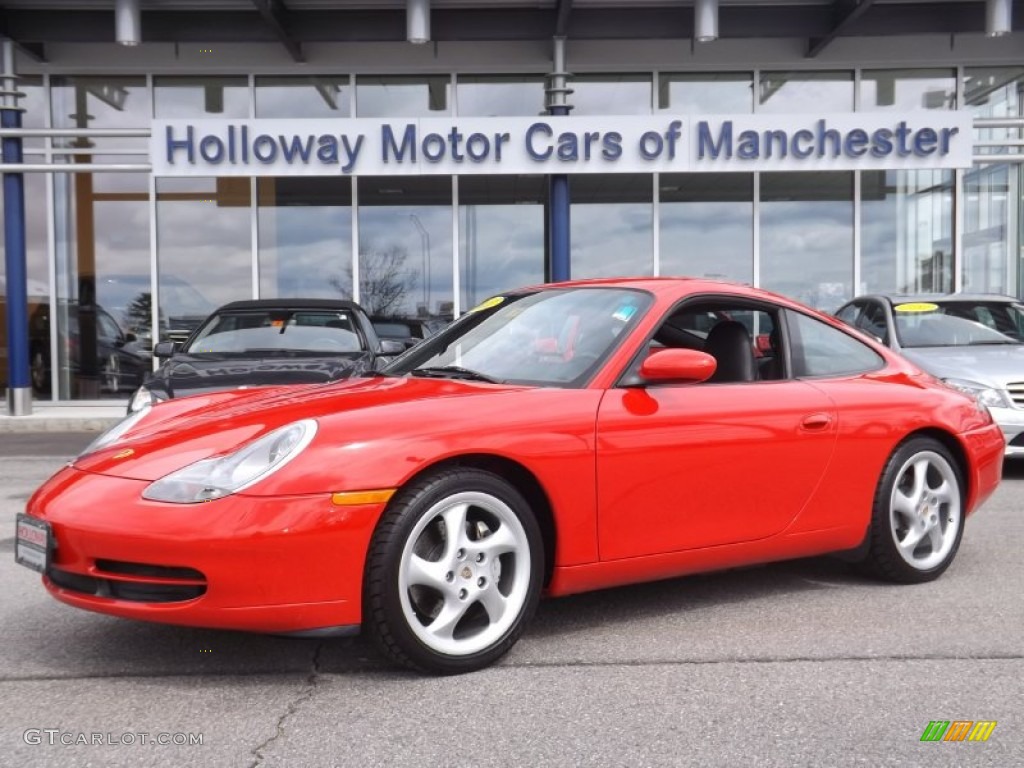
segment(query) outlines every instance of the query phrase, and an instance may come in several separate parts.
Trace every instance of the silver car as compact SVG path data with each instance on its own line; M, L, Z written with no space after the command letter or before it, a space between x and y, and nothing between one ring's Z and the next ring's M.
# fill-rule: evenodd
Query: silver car
M1007 443L1006 456L1024 455L1024 305L1016 298L997 294L958 294L918 295L878 294L861 296L842 306L836 313L841 320L873 336L911 360L924 370L975 397L988 408L1003 430Z

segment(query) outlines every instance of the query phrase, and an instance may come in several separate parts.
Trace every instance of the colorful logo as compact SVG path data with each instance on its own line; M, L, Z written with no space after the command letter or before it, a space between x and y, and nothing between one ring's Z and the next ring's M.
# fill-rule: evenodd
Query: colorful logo
M998 721L929 721L919 741L988 741Z

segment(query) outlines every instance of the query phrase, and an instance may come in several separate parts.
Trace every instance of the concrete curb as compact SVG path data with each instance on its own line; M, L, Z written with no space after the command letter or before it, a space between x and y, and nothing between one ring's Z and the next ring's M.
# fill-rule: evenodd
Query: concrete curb
M62 432L102 432L125 417L125 406L61 406L43 405L34 407L32 415L22 416L12 416L0 413L0 434Z
M109 418L86 418L38 417L34 416L16 417L0 416L0 434L15 434L53 432L102 432L119 421L121 417Z

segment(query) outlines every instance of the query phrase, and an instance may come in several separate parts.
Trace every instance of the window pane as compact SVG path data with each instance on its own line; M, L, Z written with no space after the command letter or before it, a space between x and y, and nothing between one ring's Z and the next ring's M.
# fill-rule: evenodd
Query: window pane
M753 280L753 175L736 173L718 174L663 174L659 177L660 199L660 274L665 275L684 275L727 279L750 284Z
M884 365L884 360L872 349L848 335L818 320L803 314L786 310L792 357L793 375L797 377L812 376L836 376L853 374L876 370Z
M964 250L964 286L973 290L1006 293L1024 290L1020 282L1024 276L1019 264L1024 255L1024 176L1019 165L977 165L965 174L964 185L965 207L963 246ZM1024 67L970 68L965 71L965 101L975 118L999 118L1024 116ZM1024 138L1024 129L1018 127L974 129L975 141L1012 141ZM975 153L998 155L1013 151L1008 147L976 147Z
M260 287L260 298L297 297L339 298L352 296L351 229L351 180L347 178L290 177L286 178L260 178L257 184Z
M538 76L459 76L457 82L458 114L464 116L533 116L546 114L545 104L544 77Z
M861 178L861 285L857 293L892 291L909 293L926 292L948 292L953 290L953 195L954 175L952 171L864 171Z
M148 181L142 174L81 173L72 175L58 174L54 176L57 303L57 396L63 399L127 398L151 366L151 313ZM49 379L49 306L40 306L30 325L30 337L46 369L43 381ZM135 333L139 341L128 342L127 332Z
M753 108L753 82L751 73L663 74L659 75L659 84L657 109L680 115L735 114L751 113Z
M853 89L854 81L852 72L842 71L790 72L761 72L758 93L759 112L776 114L803 113L845 112L853 110Z
M361 76L357 78L357 116L362 117L430 117L450 114L450 77L443 75L421 78L397 76Z
M346 117L350 116L350 97L349 76L321 75L305 77L257 77L255 82L256 118L301 118Z
M833 311L851 297L853 264L853 174L844 172L808 172L804 173L765 173L761 175L760 272L763 287L788 295L816 308Z
M162 118L208 117L224 118L243 118L249 116L249 93L247 77L222 77L158 77L154 79L155 117Z
M978 292L1005 293L1011 291L1008 279L1013 249L1020 249L1020 233L1010 229L1011 206L1020 206L1022 198L1020 189L1019 170L1005 164L974 167L964 178L965 205L963 246L964 252L964 289Z
M475 306L484 299L510 289L543 282L544 278L546 178L539 176L464 176L459 179L459 199L461 308L463 312Z
M574 106L571 115L608 115L610 105L614 105L615 114L650 114L652 102L652 79L650 75L622 74L624 75L587 75L570 78L569 85L575 92L568 95L568 102Z
M363 177L359 179L359 302L375 317L438 317L449 320L453 311L451 177Z
M160 337L181 340L200 324L215 308L230 301L252 298L251 260L250 183L249 178L158 178L157 183L157 234L159 271Z
M860 91L860 111L901 111L931 109L947 110L956 108L956 73L950 69L906 69L902 70L866 70L862 72Z
M54 77L51 82L51 101L53 126L57 128L146 128L150 126L152 111L144 77L121 77L89 76L85 77ZM148 138L134 138L92 137L88 139L54 138L54 147L68 147L75 146L104 148L137 149L144 154L148 153Z
M644 174L626 174L614 175L580 174L571 178L571 243L572 253L571 276L575 279L614 276L653 275L653 227L652 176Z

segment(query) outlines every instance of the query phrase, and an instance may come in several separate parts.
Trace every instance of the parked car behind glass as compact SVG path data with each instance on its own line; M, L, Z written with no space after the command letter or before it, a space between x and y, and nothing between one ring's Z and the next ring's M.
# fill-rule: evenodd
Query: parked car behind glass
M350 301L309 299L276 299L229 303L217 310L180 346L174 340L157 343L154 355L166 360L133 395L129 404L130 413L154 402L186 395L225 389L334 381L372 370L381 356L393 355L405 350L400 343L379 340L368 317L359 305Z
M1024 305L1009 295L955 294L914 296L891 294L868 295L856 298L839 309L836 314L842 320L868 333L912 360L922 368L955 387L971 394L988 407L1007 439L1007 456L1024 455Z
M378 317L373 317L372 322L378 336L382 339L392 340L402 343L404 348L409 348L436 333L444 327L448 321L440 318Z

